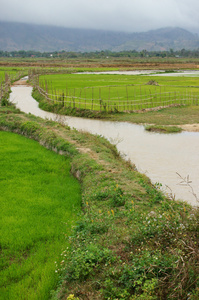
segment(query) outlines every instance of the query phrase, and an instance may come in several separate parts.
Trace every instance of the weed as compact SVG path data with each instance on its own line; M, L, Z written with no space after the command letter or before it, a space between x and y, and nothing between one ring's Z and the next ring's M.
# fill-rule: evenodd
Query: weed
M198 203L199 203L199 198L195 192L192 186L191 185L192 181L190 179L188 174L184 179L179 173L176 173L179 177L181 179L181 183L180 181L179 185L184 186L188 186L190 189L192 194L195 198Z
M99 234L103 234L108 232L108 226L105 224L96 220L94 221L95 220L90 221L89 220L85 221L81 221L77 222L76 228L75 229L77 233L83 233L85 235L90 235L88 234L94 235Z
M102 267L102 264L109 263L114 261L114 258L111 251L110 250L105 248L101 249L97 246L91 243L91 244L82 248L79 248L75 250L73 250L72 256L70 261L68 261L66 277L69 281L74 280L78 280L82 281L86 279L89 275L91 275Z
M22 122L21 127L22 133L28 135L35 135L33 134L37 133L37 131L41 130L41 126L38 124L34 122L28 121L23 123Z
M11 104L9 100L9 93L8 93L4 94L4 95L1 99L1 105L4 106L10 106Z
M110 200L111 200L110 202L113 207L115 207L124 206L125 202L125 197L124 193L121 188L117 185L116 188L114 188L111 192Z
M74 296L74 294L70 294L67 298L67 300L79 300L79 298Z
M139 181L140 184L144 187L146 191L150 196L150 202L151 204L158 203L163 200L164 200L165 196L163 194L160 190L158 185L152 185L149 179L143 176L142 176Z

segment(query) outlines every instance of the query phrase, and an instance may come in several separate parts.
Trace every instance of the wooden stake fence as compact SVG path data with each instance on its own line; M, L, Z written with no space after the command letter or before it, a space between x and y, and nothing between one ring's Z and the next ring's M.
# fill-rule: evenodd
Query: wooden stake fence
M59 93L55 90L50 95L48 87L49 83L47 81L43 82L39 82L39 76L34 81L34 85L39 91L46 99L46 101L53 103L57 103L65 107L70 107L77 108L82 109L81 108L101 111L105 110L106 111L135 111L139 109L152 108L161 106L162 107L173 105L189 105L193 104L198 105L199 103L199 97L192 95L193 91L189 92L186 88L186 92L181 93L174 91L166 91L166 87L160 86L155 86L154 90L145 86L145 90L142 85L136 86L132 85L124 86L124 94L120 96L116 86L98 87L98 99L94 99L97 94L94 87L88 88L79 89L79 93L77 89L73 89L73 93L69 92L68 86L66 84L66 92L62 91L63 92ZM103 93L107 95L107 98L102 98L102 93L103 90L107 93ZM87 96L87 90L88 92L88 99ZM52 89L52 83L51 85L51 91ZM116 97L112 95L117 95Z

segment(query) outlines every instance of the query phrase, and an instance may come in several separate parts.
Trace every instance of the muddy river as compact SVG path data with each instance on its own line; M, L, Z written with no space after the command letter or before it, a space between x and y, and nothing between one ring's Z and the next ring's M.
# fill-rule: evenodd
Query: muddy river
M32 88L27 86L13 86L10 100L22 111L26 113L30 113L40 117L54 120L64 122L73 128L104 136L112 143L116 144L118 149L123 157L132 161L140 172L144 173L151 179L153 183L162 183L164 192L170 192L170 188L176 199L180 199L194 205L198 204L189 187L180 185L180 179L176 173L177 172L183 177L189 176L192 181L191 184L195 193L199 196L199 132L184 132L176 134L163 134L146 132L143 126L131 124L126 122L113 122L87 119L72 117L59 116L43 111L38 108L38 104L31 96Z

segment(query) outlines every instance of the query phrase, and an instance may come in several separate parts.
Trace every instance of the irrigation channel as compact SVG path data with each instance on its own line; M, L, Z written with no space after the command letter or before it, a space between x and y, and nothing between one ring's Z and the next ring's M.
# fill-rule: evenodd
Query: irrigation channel
M10 100L15 103L17 108L26 113L30 113L38 117L64 122L72 128L79 130L87 131L93 134L101 135L108 139L111 143L115 143L117 148L124 157L131 160L136 166L139 171L146 174L150 178L153 183L162 183L162 187L165 192L171 192L166 186L168 186L177 199L181 199L193 205L199 205L191 192L189 187L180 185L181 180L176 173L177 172L183 177L189 176L192 181L191 185L195 193L199 196L199 132L185 132L174 134L165 134L153 133L145 131L144 126L136 125L126 122L115 122L96 120L65 116L60 116L41 110L38 106L38 102L31 97L32 87L20 85L21 86L13 86L10 96Z

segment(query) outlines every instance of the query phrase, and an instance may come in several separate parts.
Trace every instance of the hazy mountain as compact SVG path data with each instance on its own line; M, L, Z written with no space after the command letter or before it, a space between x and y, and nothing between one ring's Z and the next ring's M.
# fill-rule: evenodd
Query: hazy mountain
M130 50L135 50L140 51L144 49L147 50L168 50L172 48L174 50L179 50L183 48L188 49L194 49L199 48L199 37L186 30L179 28L163 28L161 29L138 33L130 33L96 30L76 29L52 26L36 25L0 21L0 50L6 51L21 50L34 50L44 52L65 50L66 51L76 51L85 52L107 50L115 51Z

